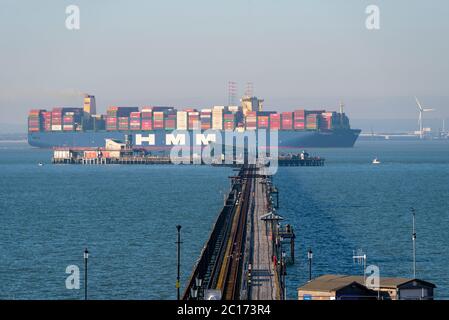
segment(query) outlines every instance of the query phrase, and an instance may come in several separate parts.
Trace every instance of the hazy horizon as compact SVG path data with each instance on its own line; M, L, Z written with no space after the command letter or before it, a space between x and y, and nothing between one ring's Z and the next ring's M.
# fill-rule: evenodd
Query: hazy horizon
M107 105L164 105L204 107L227 104L227 81L237 81L239 88L238 95L243 94L246 81L254 82L254 94L265 99L265 106L281 111L302 107L310 109L321 108L337 110L339 101L343 100L354 127L360 120L407 119L417 121L418 113L414 99L417 95L424 105L437 110L424 116L437 122L449 116L449 45L446 39L449 29L449 2L443 0L421 1L414 0L380 1L348 0L304 1L237 0L225 1L198 0L188 1L134 1L130 4L123 1L44 1L29 3L3 0L0 15L0 37L5 40L0 51L0 131L25 125L28 110L32 108L50 108L63 105L82 106L81 92L96 94L99 112L105 112ZM65 28L65 7L71 4L77 4L81 11L81 30L71 32ZM380 6L381 28L375 32L365 28L365 9L370 3Z

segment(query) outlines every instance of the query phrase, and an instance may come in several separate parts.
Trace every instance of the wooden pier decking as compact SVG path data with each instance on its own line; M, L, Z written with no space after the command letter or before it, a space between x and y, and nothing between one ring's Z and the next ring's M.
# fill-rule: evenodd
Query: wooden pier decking
M262 221L261 218L268 213L267 195L266 184L262 184L262 178L255 178L255 190L254 199L255 203L253 215L253 238L251 243L252 247L251 272L250 300L280 300L280 290L273 259L273 249L272 242L273 236L271 227L268 226L269 222Z
M229 177L232 182L231 189L225 205L221 212L194 268L183 295L184 300L203 299L213 292L215 299L236 300L274 300L285 299L285 275L286 257L282 247L283 240L288 239L291 241L292 263L294 247L293 242L295 238L292 227L282 228L278 224L283 218L274 212L278 202L272 197L278 193L272 184L271 177L265 174L265 167L258 165L248 165L239 169L239 175ZM199 288L196 283L201 283ZM280 236L284 235L285 239Z

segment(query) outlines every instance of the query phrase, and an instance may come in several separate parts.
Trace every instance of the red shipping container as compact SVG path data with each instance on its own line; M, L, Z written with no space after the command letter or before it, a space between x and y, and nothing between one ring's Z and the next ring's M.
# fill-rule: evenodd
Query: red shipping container
M165 129L172 130L174 130L176 127L176 120L171 119L167 119L165 122Z
M261 128L268 128L269 124L269 117L267 116L259 116L258 119L258 127Z
M152 112L146 112L142 111L141 114L141 118L150 119L152 119Z
M270 117L270 123L279 123L280 125L281 119L280 114L271 114Z
M153 123L153 127L155 130L158 129L164 129L164 121L162 120L157 120L155 119Z
M143 130L152 130L153 128L152 124L152 120L148 119L142 119L142 125L141 123L142 129Z
M301 122L295 121L294 125L294 129L297 130L302 130L306 127L305 126L304 122Z
M293 125L292 116L293 116L292 112L283 112L281 115L281 128L284 130L291 130L293 129Z

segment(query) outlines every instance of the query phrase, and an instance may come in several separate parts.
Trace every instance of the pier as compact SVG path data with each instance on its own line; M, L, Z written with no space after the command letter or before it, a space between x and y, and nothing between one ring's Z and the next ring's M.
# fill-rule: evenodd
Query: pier
M217 218L211 233L191 274L183 294L183 300L221 299L228 300L276 300L285 299L285 273L287 261L294 262L294 232L292 226L281 227L280 222L283 218L275 212L278 205L277 191L272 184L271 177L264 173L264 165L246 165L239 169L237 175L230 177L232 184L224 206ZM286 240L290 241L290 258L287 257L282 245Z
M99 165L119 164L122 165L159 165L182 164L203 165L240 167L244 165L245 159L238 159L236 156L231 163L215 160L210 163L205 163L197 153L187 157L171 157L165 154L155 154L149 153L145 150L141 149L123 148L116 149L98 148L55 148L53 152L52 163L57 164ZM308 166L323 166L326 159L319 157L305 157L301 154L291 154L283 155L277 156L276 163L279 166L294 166L299 167ZM272 159L268 158L268 161L273 161Z

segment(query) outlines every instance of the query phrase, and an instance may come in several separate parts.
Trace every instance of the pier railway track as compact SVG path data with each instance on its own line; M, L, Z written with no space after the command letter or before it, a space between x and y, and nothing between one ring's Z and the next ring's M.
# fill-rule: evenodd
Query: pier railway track
M251 202L251 193L253 189L252 182L248 177L254 174L255 169L254 166L248 166L243 175L243 187L239 204L235 214L231 233L226 252L226 261L221 270L219 280L216 287L222 291L222 298L226 300L239 300L240 298L241 281L243 262L243 255L246 237L246 224Z
M269 198L268 191L261 181L267 178L257 165L246 165L240 169L238 175L230 177L232 181L231 190L223 208L213 227L209 238L205 245L190 277L183 295L183 300L200 299L209 299L212 294L216 299L231 300L238 300L279 299L279 285L276 281L276 271L272 270L271 255L271 242L260 219L267 209Z

